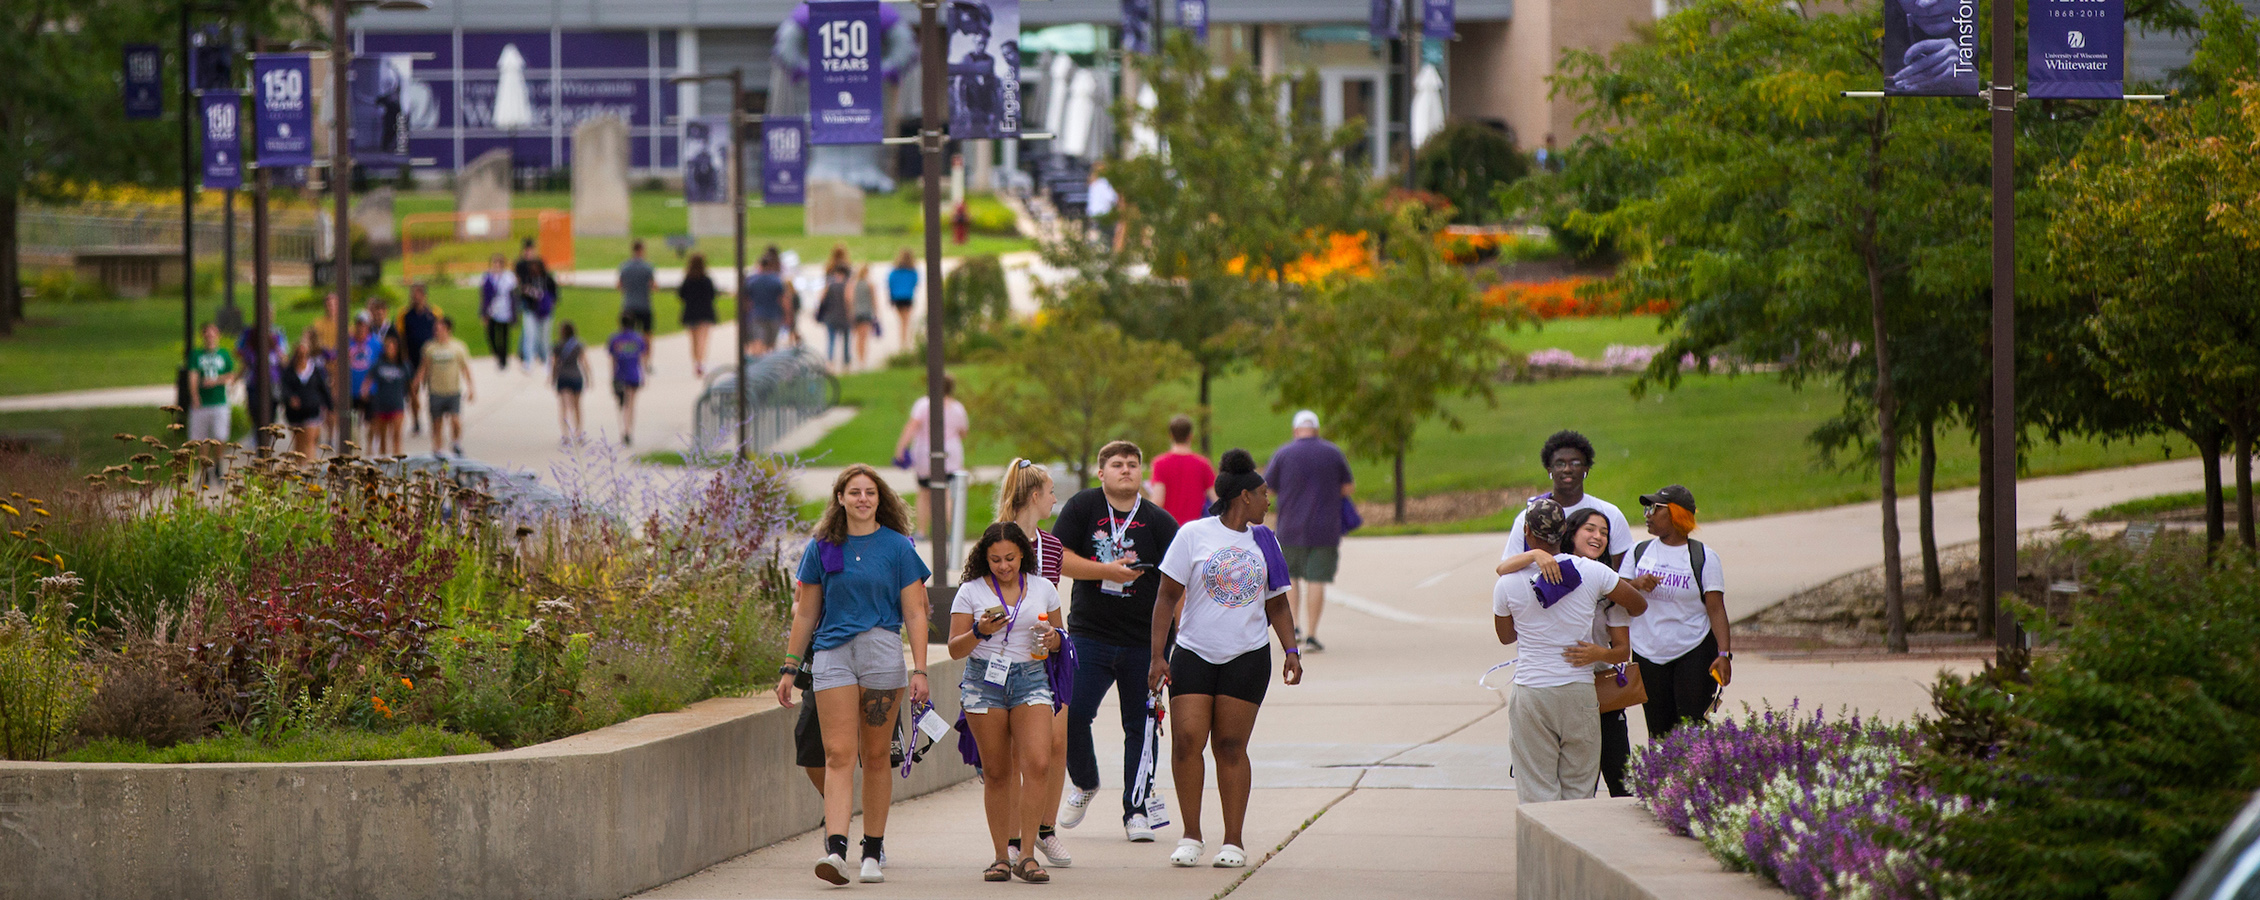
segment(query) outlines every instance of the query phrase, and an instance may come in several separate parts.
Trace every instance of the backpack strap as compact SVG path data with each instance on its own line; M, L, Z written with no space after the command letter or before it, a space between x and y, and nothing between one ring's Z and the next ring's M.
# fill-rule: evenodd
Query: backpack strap
M1706 549L1701 542L1690 538L1688 542L1690 552L1691 568L1699 602L1703 599L1706 593L1703 581L1703 571L1705 567Z
M1632 550L1631 555L1633 565L1636 571L1639 561L1641 560L1649 546L1655 542L1653 538L1638 542Z

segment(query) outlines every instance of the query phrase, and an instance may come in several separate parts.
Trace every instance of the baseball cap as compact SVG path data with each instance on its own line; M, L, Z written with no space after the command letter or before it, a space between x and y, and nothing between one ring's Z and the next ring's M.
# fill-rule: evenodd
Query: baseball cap
M1559 547L1565 538L1567 529L1566 514L1561 506L1551 498L1532 501L1524 513L1524 519L1530 538Z
M1676 504L1693 513L1697 508L1691 492L1681 484L1668 485L1654 493L1642 495L1639 501L1644 505Z
M1296 413L1293 418L1292 427L1296 429L1318 429L1320 425L1318 417L1314 411L1306 409Z

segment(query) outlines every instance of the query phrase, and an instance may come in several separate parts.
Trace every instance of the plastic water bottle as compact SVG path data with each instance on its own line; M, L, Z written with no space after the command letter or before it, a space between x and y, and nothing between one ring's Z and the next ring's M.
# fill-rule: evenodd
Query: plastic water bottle
M1049 651L1045 648L1043 640L1039 635L1034 642L1031 659L1035 661L1042 661L1048 659ZM1048 613L1040 612L1037 619L1039 624L1048 625Z

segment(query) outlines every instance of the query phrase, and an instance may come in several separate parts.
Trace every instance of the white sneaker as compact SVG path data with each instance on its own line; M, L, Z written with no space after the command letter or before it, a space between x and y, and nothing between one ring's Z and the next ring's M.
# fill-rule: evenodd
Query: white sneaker
M1036 847L1051 868L1066 868L1072 866L1072 858L1057 834L1049 836L1039 837L1036 843Z
M882 870L882 864L880 859L876 857L866 857L862 861L859 879L861 883L882 883L886 880Z
M1087 813L1090 803L1099 794L1097 789L1086 790L1078 787L1071 790L1065 806L1060 814L1058 824L1061 829L1072 829L1079 825Z
M833 885L846 885L849 881L848 873L849 867L845 859L840 854L829 854L815 864L815 875Z
M1175 850L1170 854L1169 861L1174 867L1192 867L1196 865L1203 845L1201 840L1184 838L1179 841Z
M1125 821L1125 829L1128 840L1132 842L1153 842L1156 838L1155 833L1148 823L1148 817L1142 813L1135 813Z

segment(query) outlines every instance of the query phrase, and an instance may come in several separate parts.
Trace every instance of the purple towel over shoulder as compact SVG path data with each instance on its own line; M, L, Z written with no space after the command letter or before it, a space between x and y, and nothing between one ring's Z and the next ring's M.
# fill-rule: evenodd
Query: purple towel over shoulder
M1290 583L1287 566L1279 540L1271 529L1262 525L1252 525L1251 530L1265 561L1267 572L1267 587L1272 590L1286 589Z
M1534 589L1542 608L1548 608L1578 588L1583 578L1574 563L1574 558L1566 554L1558 554L1554 557L1560 565L1562 580L1558 583L1547 580L1542 571L1534 570L1531 577Z

